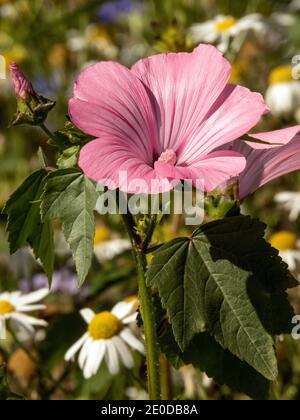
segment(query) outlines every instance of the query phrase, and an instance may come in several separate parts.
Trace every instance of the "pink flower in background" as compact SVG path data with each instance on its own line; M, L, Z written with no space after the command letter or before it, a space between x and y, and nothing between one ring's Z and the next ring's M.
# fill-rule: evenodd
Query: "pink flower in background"
M10 65L10 70L11 78L16 95L20 97L24 100L26 100L27 95L31 95L34 96L36 95L31 83L30 82L19 67L14 61Z
M205 190L210 191L233 176L236 176L245 169L245 159L239 152L219 149L248 132L268 110L261 95L242 87L228 84L231 68L229 63L215 47L201 44L193 53L163 54L140 60L131 70L117 63L111 62L102 62L91 66L83 71L78 78L74 88L73 96L69 103L70 118L81 129L96 138L81 149L79 164L87 176L111 188L117 187L126 192L136 192L136 186L132 182L130 187L119 179L120 172L126 171L129 183L136 179L143 179L147 184L146 193L154 193L170 190L174 185L174 181L182 179L203 180ZM152 180L163 180L162 185L153 187Z
M233 143L231 149L243 154L247 160L247 164L245 170L238 176L239 186L239 194L241 199L244 198L255 191L260 187L276 178L294 171L300 169L300 125L289 128L253 135L250 136L265 142L274 142L273 146L265 149L266 145L262 144L242 141L238 140ZM281 143L282 146L273 147L275 143Z

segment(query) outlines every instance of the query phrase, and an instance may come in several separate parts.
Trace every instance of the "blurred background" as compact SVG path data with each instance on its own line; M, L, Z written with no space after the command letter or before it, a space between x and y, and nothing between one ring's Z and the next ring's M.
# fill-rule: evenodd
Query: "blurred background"
M201 42L212 43L220 48L233 65L231 81L243 85L264 95L272 111L256 130L271 130L300 123L300 70L297 76L297 66L300 62L300 0L252 0L246 1L215 0L0 0L0 56L5 59L0 60L0 209L11 194L29 174L40 167L37 151L41 145L55 162L55 149L51 148L44 133L33 127L25 126L9 127L17 105L8 73L9 62L15 61L21 66L38 93L58 102L46 122L51 131L55 131L63 128L67 111L67 105L76 75L86 66L99 60L115 60L129 67L140 58L162 52L190 51ZM11 391L27 398L50 398L57 399L92 398L133 399L144 398L145 393L139 379L144 374L142 362L136 354L136 369L129 375L123 372L115 379L104 369L90 380L84 380L76 366L71 368L64 365L63 358L65 351L82 333L84 326L77 312L81 307L92 306L96 311L108 308L121 299L136 292L135 270L131 259L128 242L117 216L98 219L95 240L95 254L92 269L84 286L77 290L75 269L68 248L60 234L56 233L56 252L55 271L51 293L47 299L47 308L41 316L50 323L46 330L38 331L34 340L26 338L21 330L19 339L25 341L40 362L35 364L13 340L0 340L0 363L7 362ZM300 277L300 173L294 173L268 185L257 192L243 204L243 212L259 217L268 224L268 238L292 264L291 269L296 277ZM5 219L2 214L0 226L0 291L20 290L28 293L47 285L46 277L28 249L23 249L10 257L5 232ZM188 366L172 374L177 398L204 399L243 399L247 396L236 393L225 386L218 386L204 374ZM280 377L274 389L279 399L300 400L300 341L282 337L278 342ZM163 222L158 229L157 238L161 241L169 239L186 230L178 217ZM41 365L60 381L57 386L50 386L41 369ZM297 313L300 313L300 292L296 289L290 297Z

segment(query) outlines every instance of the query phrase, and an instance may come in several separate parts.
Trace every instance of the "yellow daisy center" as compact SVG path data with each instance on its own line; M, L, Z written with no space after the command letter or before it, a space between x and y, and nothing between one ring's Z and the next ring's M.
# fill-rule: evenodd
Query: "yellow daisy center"
M271 245L275 248L281 251L292 250L297 248L297 237L294 233L286 231L282 231L276 233L271 236L270 241Z
M97 245L102 243L110 239L110 230L103 226L101 227L96 228L94 239L94 245Z
M218 32L225 32L235 25L237 21L238 20L233 17L229 17L218 21L215 23L215 27Z
M4 315L15 311L15 307L8 301L4 300L0 300L0 315Z
M269 84L272 85L280 83L288 82L293 81L292 68L290 65L284 65L276 68L270 73L269 78Z
M117 335L122 328L122 322L114 315L108 311L104 311L94 316L88 326L88 331L91 337L95 340L104 339L108 339L112 337Z

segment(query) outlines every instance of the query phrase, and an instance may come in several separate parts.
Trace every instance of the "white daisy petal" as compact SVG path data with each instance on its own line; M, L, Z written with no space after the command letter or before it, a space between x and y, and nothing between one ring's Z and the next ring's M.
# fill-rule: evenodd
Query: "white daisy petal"
M96 374L98 370L100 365L103 360L105 354L106 348L105 340L99 340L95 343L97 343L97 349L95 346L95 350L96 356L94 361L93 374Z
M15 322L19 324L32 336L34 335L35 331L32 325L25 320L24 319L22 316L22 314L14 313L10 315L10 319Z
M137 312L133 313L135 314L129 315L129 316L122 319L123 324L129 324L136 321L137 317Z
M283 203L287 201L292 200L294 197L294 193L290 192L281 192L277 194L276 194L274 198L275 202L279 203Z
M0 340L5 339L6 337L6 327L5 318L1 316L0 317Z
M107 340L106 343L106 350L105 357L108 369L112 375L115 375L119 373L119 363L118 354L115 346L112 340Z
M89 324L91 320L92 320L95 315L94 311L93 311L89 308L85 308L81 310L80 309L80 313L83 318L87 324Z
M30 304L38 301L41 300L46 297L49 293L50 292L48 288L43 288L36 291L25 295L18 298L18 306Z
M65 358L66 361L70 361L75 355L76 354L87 339L88 337L88 333L85 333L79 340L72 345L66 353L64 358Z
M0 295L0 300L9 300L9 293L5 292L1 294Z
M10 315L10 318L20 322L21 324L22 322L25 327L25 325L29 325L33 326L33 325L46 327L49 324L44 320L38 319L27 315L15 312Z
M90 347L93 342L89 335L88 337L83 345L81 350L79 354L78 363L81 369L83 369L86 362Z
M20 291L16 291L16 292L7 293L7 300L8 300L15 306L17 306L21 295L21 292Z
M296 206L294 206L291 210L289 215L290 221L295 222L297 220L300 210L300 208Z
M130 314L132 310L132 304L123 301L118 303L112 308L111 313L121 320Z
M93 376L98 356L99 345L99 341L94 341L90 344L89 349L86 361L83 372L85 378L88 379L92 376Z
M144 345L136 338L130 330L129 328L126 328L121 331L120 336L129 346L143 354L145 353Z
M92 371L90 367L91 365L90 361L92 357L92 354L90 353L89 352L86 356L86 361L83 370L83 375L85 379L89 379L93 376Z
M126 368L131 369L133 368L134 362L131 352L126 344L122 341L120 337L117 336L113 338L114 343L120 358Z
M126 239L120 239L116 238L118 239L114 239L107 241L106 241L94 247L94 251L95 255L100 263L102 263L107 260L110 260L126 251L130 249L131 245L130 241Z
M16 311L22 312L26 312L37 311L44 310L46 307L46 305L27 305L23 306L18 306L16 307Z
M285 261L288 266L290 271L294 271L296 267L294 256L293 252L288 250L289 251L282 251L281 250L280 255L284 261Z

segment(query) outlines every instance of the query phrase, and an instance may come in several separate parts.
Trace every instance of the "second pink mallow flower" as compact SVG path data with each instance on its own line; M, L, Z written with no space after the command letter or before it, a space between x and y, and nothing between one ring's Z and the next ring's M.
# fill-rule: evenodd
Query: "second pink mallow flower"
M228 84L231 71L231 65L214 46L200 45L191 53L161 54L141 60L130 69L113 62L101 62L87 68L79 75L74 88L73 96L69 103L69 113L72 120L81 130L97 138L82 148L79 161L80 166L86 175L112 189L119 188L125 192L136 193L139 185L135 180L142 180L145 184L141 193L156 193L170 190L176 181L182 179L191 179L195 185L197 179L204 180L204 191L209 191L245 170L246 159L237 151L220 149L245 134L258 123L262 115L269 111L262 96L244 87ZM120 177L120 173L127 173L126 178Z
M238 140L234 142L230 145L229 150L234 150L242 154L246 157L247 163L245 170L233 181L238 181L239 187L239 193L240 199L244 199L249 195L253 193L262 186L279 177L300 169L300 125L283 129L254 135L254 138L267 142L273 141L275 144L276 140L283 145L272 147L263 144L255 143Z

